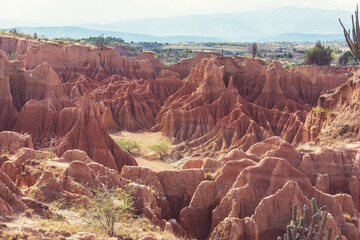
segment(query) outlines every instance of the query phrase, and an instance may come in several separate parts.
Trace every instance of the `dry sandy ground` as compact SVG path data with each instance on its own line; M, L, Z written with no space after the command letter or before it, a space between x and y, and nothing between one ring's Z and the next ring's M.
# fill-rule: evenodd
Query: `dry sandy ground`
M118 139L133 140L140 144L141 156L134 156L139 166L147 167L156 172L164 170L178 170L169 163L163 161L157 157L151 157L151 155L155 155L155 153L148 149L148 146L159 142L168 139L160 133L162 132L150 132L146 131L136 132L118 131L120 132L111 132L110 134L115 140Z

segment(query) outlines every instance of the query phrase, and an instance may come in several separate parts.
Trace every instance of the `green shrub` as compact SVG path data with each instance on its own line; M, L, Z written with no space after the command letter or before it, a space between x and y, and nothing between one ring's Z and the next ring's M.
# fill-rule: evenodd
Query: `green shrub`
M152 145L148 147L150 150L154 151L158 154L160 158L162 158L166 155L168 154L170 147L170 142L167 140L165 140L158 143Z
M103 34L99 36L95 41L95 46L97 46L99 48L103 48L104 46L104 35Z
M115 235L115 223L119 221L126 221L132 217L133 207L133 201L130 196L130 193L120 188L112 188L108 189L96 189L94 192L94 198L90 200L88 207L87 205L86 213L83 214L82 220L91 227L96 228L104 232L111 237Z
M133 140L117 139L116 142L119 147L124 150L128 152L133 155L140 155L141 153L140 146L137 142Z
M349 59L349 55L345 52L344 54L339 57L339 65L342 66L346 66L348 63Z
M330 47L326 47L323 45L322 45L320 41L318 41L315 46L306 52L305 59L306 64L311 65L330 65L333 59L333 53Z
M330 116L330 114L329 110L326 109L322 107L318 106L312 109L312 111L316 113L318 113L326 117L326 118Z

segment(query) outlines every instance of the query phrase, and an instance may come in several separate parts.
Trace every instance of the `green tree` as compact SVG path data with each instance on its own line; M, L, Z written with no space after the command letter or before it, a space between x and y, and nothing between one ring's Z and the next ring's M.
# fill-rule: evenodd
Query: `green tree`
M339 65L342 66L346 66L348 63L349 59L349 55L345 52L344 54L339 57Z
M17 29L15 28L13 28L8 31L14 35L17 35L18 33Z
M104 44L104 35L103 34L99 36L95 41L95 45L100 48L103 48Z
M258 44L254 43L252 45L252 56L254 59L257 53L257 45Z
M330 65L333 59L333 53L329 46L327 47L323 46L319 40L314 47L307 51L305 57L305 61L307 65Z

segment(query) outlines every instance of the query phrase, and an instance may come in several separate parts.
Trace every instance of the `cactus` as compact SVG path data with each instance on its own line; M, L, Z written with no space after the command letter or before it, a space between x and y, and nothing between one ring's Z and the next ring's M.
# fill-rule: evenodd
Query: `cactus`
M293 213L292 218L293 222L296 222L297 218L297 206L298 205L294 204L293 209Z
M325 228L327 220L328 214L326 205L318 209L316 201L313 197L311 200L311 205L313 213L310 226L306 226L307 220L309 215L308 214L309 209L307 205L304 205L303 216L298 216L297 205L294 205L292 211L292 218L291 225L287 225L286 232L283 238L279 236L276 240L322 240L326 236L326 240L332 240L332 227L329 228L326 234L325 232ZM338 236L334 239L340 240L340 236Z
M354 17L352 14L352 40L350 34L350 30L347 31L339 18L339 21L343 29L345 38L348 45L351 51L357 59L358 60L360 61L360 32L359 21L358 10L358 6L356 7L355 16L355 23L354 21Z
M311 199L312 209L315 215L318 211L317 204L315 198L313 198Z

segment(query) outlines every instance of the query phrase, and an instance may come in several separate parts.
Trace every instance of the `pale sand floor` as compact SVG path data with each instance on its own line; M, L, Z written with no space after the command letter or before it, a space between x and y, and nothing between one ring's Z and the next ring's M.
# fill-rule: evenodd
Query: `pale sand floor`
M148 146L159 142L168 139L160 133L162 132L150 132L146 131L138 132L134 132L121 131L117 132L113 132L109 133L112 138L116 139L120 139L131 140L135 141L140 144L141 156L134 156L139 166L147 167L156 172L164 170L178 170L169 163L167 163L156 157L151 157L148 155L152 155L152 151L148 149Z

